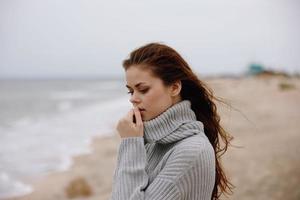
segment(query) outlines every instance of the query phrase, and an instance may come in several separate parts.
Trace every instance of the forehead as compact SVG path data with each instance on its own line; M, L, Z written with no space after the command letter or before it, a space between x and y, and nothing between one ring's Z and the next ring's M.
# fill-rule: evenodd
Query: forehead
M137 67L132 66L125 71L127 84L128 85L132 87L139 83L141 83L140 85L146 84L150 84L157 81L160 81L160 79L154 76L152 72L150 70L144 69Z

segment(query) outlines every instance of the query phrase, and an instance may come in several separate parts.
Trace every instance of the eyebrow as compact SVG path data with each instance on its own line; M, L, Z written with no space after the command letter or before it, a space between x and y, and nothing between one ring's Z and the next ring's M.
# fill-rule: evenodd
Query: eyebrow
M146 83L144 82L139 82L141 83L138 83L134 86L137 87L140 85ZM126 85L127 88L132 88L128 85Z

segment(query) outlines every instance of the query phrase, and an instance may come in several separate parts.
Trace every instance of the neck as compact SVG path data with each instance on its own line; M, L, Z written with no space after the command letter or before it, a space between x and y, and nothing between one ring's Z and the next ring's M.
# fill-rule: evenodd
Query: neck
M174 142L199 132L204 132L204 130L202 122L197 121L196 116L194 112L191 108L191 102L188 100L184 100L176 103L170 107L165 111L155 118L151 120L144 122L144 138L146 142L153 143L169 143Z

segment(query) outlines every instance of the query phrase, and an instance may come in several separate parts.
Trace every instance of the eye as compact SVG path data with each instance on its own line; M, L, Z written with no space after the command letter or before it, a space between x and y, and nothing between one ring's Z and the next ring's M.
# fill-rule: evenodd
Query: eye
M143 94L144 94L150 89L148 88L146 89L140 90L139 92ZM133 93L133 91L128 91L127 93L132 95Z
M141 94L142 92L143 94L147 92L148 91L148 87L147 89L141 90Z

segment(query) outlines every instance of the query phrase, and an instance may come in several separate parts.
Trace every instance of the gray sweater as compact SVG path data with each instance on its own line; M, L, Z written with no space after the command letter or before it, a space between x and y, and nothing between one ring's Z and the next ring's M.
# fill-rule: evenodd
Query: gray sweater
M184 100L172 106L155 118L144 122L144 137L134 137L122 138L119 148L116 168L113 179L112 193L109 200L210 200L215 182L215 157L214 150L204 132L203 122L197 121L195 114L191 108L191 102L188 100Z

